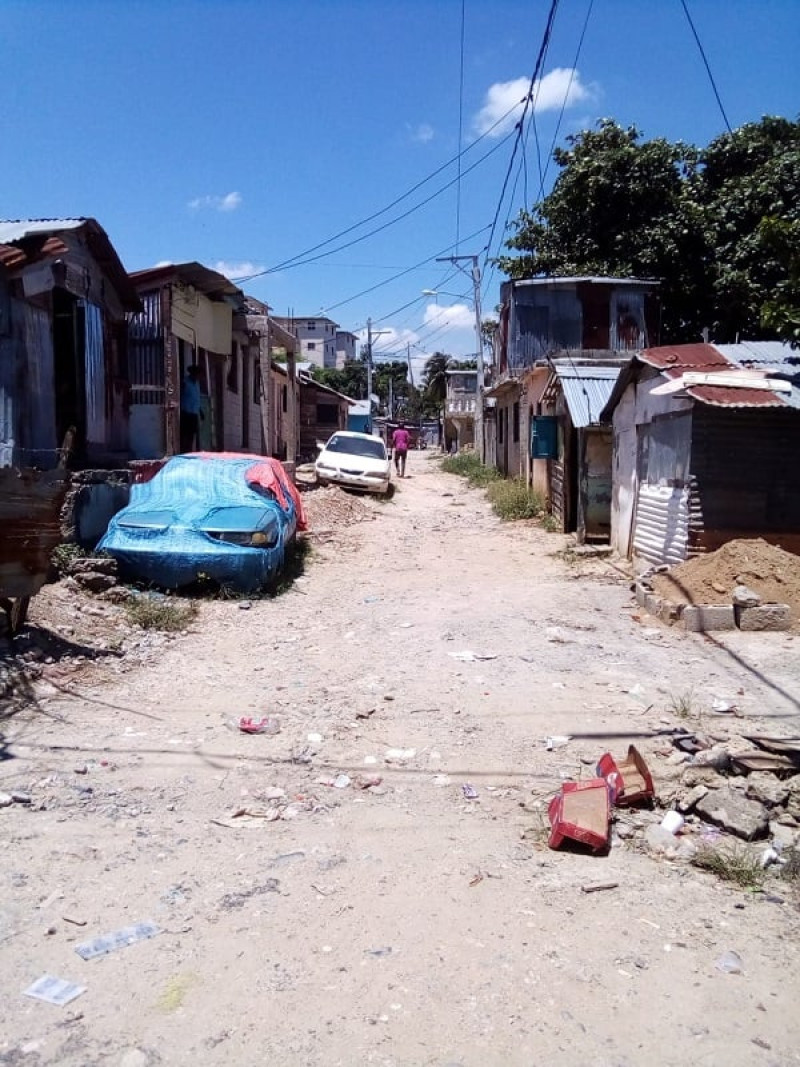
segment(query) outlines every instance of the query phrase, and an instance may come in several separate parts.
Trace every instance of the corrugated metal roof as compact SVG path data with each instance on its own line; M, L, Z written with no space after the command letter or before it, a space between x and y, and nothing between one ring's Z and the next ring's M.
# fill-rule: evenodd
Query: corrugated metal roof
M50 234L72 229L76 229L83 225L87 220L86 218L73 218L69 219L40 219L18 220L0 220L0 243L13 243L35 235Z
M787 343L776 341L745 341L735 344L715 344L714 347L724 355L729 361L742 365L768 364L776 367L784 365L795 368L800 372L800 351L794 349Z
M196 261L190 261L184 263L167 265L131 272L130 277L137 290L143 292L150 286L157 286L177 279L191 285L197 290L210 297L215 296L221 297L226 296L242 298L242 291L224 275ZM282 325L283 320L275 316L275 321Z
M679 378L686 371L718 371L756 364L761 372L766 370L768 362L777 360L779 373L785 374L792 371L792 364L782 362L793 358L792 350L779 342L746 342L734 345L693 344L655 347L643 350L638 356L641 361L660 370L671 379ZM698 401L714 406L736 408L800 408L800 390L794 387L791 394L779 394L763 390L718 386L703 385L686 388L687 395Z
M608 403L621 367L583 366L557 366L553 373L560 381L573 425L577 428L582 428L599 422L601 412Z
M541 286L566 285L582 283L601 284L612 286L642 286L656 288L661 284L656 279L618 278L607 276L585 276L545 276L526 279L514 279L512 283L514 287L525 286Z

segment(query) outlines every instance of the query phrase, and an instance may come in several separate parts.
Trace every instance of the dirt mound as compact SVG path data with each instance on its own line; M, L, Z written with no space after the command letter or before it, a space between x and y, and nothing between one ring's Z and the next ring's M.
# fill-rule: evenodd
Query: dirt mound
M715 604L730 602L735 585L745 585L757 592L765 602L790 604L794 626L800 625L800 557L760 539L739 540L728 542L715 552L689 560L671 569L669 573L656 575L653 581L655 592L673 601Z
M321 533L375 518L374 512L369 502L358 496L346 492L336 487L331 486L304 492L303 503L309 522L311 533Z

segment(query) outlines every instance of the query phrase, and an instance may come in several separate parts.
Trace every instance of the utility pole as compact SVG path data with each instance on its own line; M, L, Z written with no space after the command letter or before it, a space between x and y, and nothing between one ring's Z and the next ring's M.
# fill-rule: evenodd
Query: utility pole
M372 424L372 415L371 400L373 384L373 361L372 354L373 338L392 331L386 330L372 332L372 319L368 316L367 323L367 399L369 403L369 432L371 432Z
M482 464L485 460L484 421L483 416L484 369L480 295L481 274L477 255L459 255L446 257L437 257L437 261L450 262L460 269L463 273L467 273L466 269L460 266L460 261L466 260L471 262L472 268L470 273L473 284L475 319L476 346L477 387L476 406L474 420L474 432L478 456Z

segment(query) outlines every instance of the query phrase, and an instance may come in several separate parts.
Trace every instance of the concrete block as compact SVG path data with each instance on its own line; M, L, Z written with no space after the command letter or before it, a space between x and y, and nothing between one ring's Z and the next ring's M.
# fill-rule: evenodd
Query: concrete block
M728 605L685 605L682 615L684 629L691 632L702 632L732 630L736 628L733 604Z
M649 591L643 584L637 582L635 586L635 597L637 604L641 607L646 607L646 598Z
M763 604L758 606L735 608L737 626L744 631L785 631L790 629L791 623L791 611L788 604Z
M647 590L644 600L644 606L647 612L655 617L658 617L661 610L662 598L653 592Z

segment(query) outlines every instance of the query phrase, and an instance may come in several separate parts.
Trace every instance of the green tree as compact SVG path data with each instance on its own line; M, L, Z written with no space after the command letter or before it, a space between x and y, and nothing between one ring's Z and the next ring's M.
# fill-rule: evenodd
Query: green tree
M662 341L677 342L698 339L705 326L717 341L734 341L737 335L760 337L768 327L762 313L775 288L788 280L787 258L772 254L760 223L769 216L787 224L798 218L799 124L769 117L716 139L703 152L688 144L659 139L644 141L636 127L623 128L609 118L573 137L553 154L560 171L550 194L530 210L521 212L507 248L518 255L503 256L497 261L509 276L596 274L659 279L663 311Z
M353 399L361 399L366 397L367 385L367 371L366 364L361 361L349 361L341 368L326 368L314 367L312 371L315 380Z
M428 401L438 407L445 401L447 380L446 373L451 358L444 353L437 351L428 358L424 367L422 380L424 393Z

